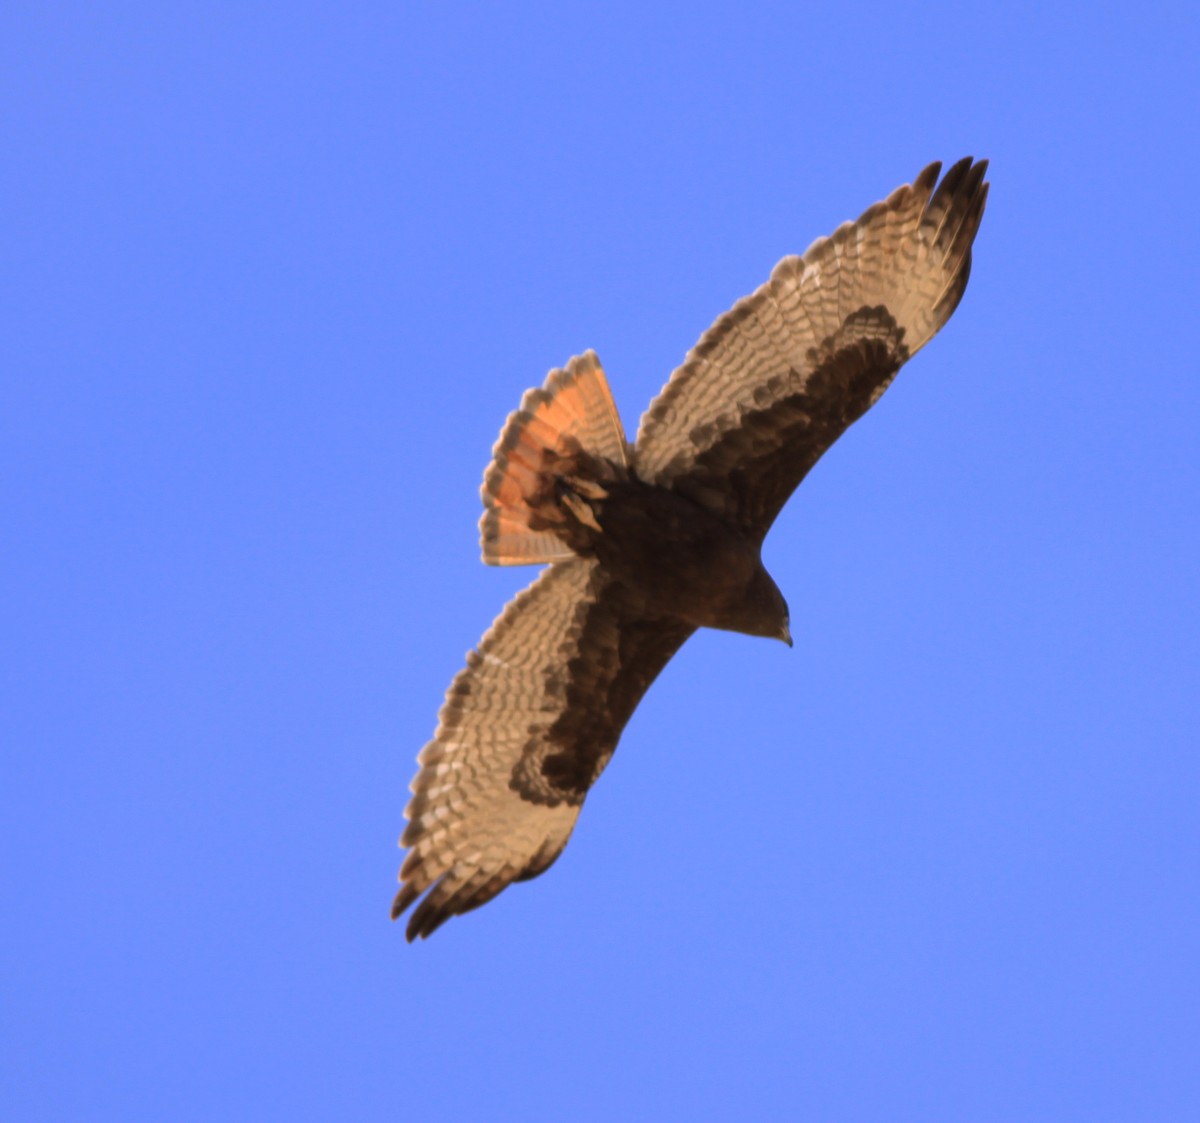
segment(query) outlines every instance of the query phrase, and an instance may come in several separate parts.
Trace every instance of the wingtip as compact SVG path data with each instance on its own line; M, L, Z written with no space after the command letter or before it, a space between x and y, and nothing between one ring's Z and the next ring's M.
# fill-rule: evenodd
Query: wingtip
M967 190L974 190L983 179L989 167L989 160L985 158L978 158L968 155L953 162L945 171L937 183L938 191L950 193L958 190L965 180L969 186ZM914 184L926 182L931 173L936 177L942 166L941 161L936 161L921 171Z
M929 195L937 183L942 167L942 161L934 161L924 167L913 180L912 188L921 194Z
M400 889L395 896L391 905L390 916L392 921L398 920L411 905L418 894L413 883L402 883Z
M409 919L405 929L405 938L408 943L412 943L418 939L424 939L440 926L448 917L435 915L436 910L428 909L424 901ZM421 893L415 882L407 882L402 884L401 888L394 898L390 912L391 921L398 921Z
M978 193L981 189L986 190L987 185L984 181L989 167L989 160L985 158L976 159L971 156L966 156L955 162L948 170L939 185L939 191L954 192L967 196L972 196Z

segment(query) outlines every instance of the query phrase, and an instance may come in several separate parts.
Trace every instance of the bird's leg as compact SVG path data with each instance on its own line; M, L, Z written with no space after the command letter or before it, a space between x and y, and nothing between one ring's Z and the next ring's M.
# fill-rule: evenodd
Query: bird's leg
M556 477L556 489L559 502L577 521L601 534L602 528L589 501L595 502L607 498L608 492L596 482L577 476L563 477Z

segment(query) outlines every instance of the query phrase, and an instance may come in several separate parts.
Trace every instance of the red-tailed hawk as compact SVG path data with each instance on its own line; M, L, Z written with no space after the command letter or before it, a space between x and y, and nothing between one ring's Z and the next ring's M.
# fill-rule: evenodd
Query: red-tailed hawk
M391 915L398 917L423 895L407 926L407 939L428 936L448 918L484 904L508 885L544 873L565 847L587 793L606 765L634 708L668 661L698 626L791 641L787 604L759 558L763 539L791 492L835 440L881 396L901 366L947 322L968 285L972 246L987 200L986 162L957 162L938 183L938 163L802 254L782 259L764 285L715 321L643 416L635 443L628 444L598 359L590 350L552 373L507 420L484 478L483 561L495 565L550 564L538 578L507 605L449 688L434 738L421 752L401 845L409 848Z

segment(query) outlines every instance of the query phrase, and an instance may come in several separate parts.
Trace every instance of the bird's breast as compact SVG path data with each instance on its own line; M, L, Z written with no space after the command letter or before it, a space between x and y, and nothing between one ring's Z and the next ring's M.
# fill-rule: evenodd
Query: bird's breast
M731 606L740 602L760 565L758 548L718 516L669 489L634 480L612 489L600 515L601 532L595 536L595 554L612 576L637 598L646 614L675 616L697 626L722 627Z

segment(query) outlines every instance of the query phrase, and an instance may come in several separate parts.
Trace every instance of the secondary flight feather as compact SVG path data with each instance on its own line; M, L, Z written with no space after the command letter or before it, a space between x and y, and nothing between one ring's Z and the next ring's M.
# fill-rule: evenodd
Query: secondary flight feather
M391 915L397 918L417 902L406 938L426 937L449 918L483 905L511 883L544 873L565 847L587 793L610 759L623 729L650 684L695 629L708 626L791 642L787 603L760 560L762 541L788 497L834 441L882 395L902 365L947 322L966 290L973 242L987 202L986 162L965 158L940 177L937 163L799 256L783 258L766 283L719 318L694 347L643 416L634 444L627 441L601 365L591 350L550 373L507 420L484 478L481 535L484 562L497 565L546 564L549 568L508 604L450 685L433 739L421 751L401 844L408 849Z

